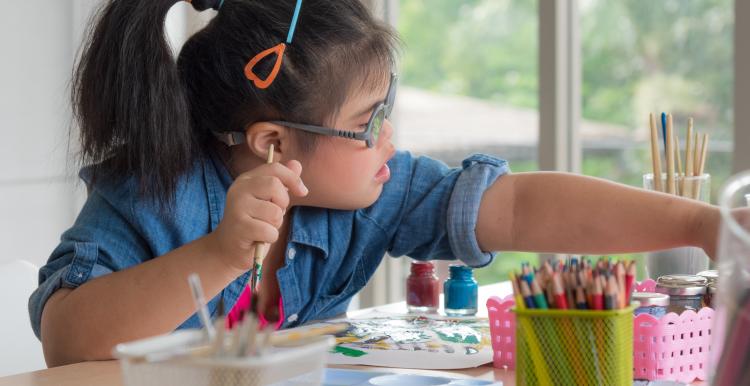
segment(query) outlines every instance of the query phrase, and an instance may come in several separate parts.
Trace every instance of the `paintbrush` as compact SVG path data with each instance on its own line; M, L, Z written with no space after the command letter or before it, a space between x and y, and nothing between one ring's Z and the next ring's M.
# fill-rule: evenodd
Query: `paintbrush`
M265 249L268 244L260 242L255 244L254 262L250 277L250 291L255 295L256 287L262 273L262 264L265 257ZM257 296L253 296L252 295L250 305L250 312L256 313L258 300L257 301ZM268 153L267 164L273 163L274 149L274 145L270 143Z

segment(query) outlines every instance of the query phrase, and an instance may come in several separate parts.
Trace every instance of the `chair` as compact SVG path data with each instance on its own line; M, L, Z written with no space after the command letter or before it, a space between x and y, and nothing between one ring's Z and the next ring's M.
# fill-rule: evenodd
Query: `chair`
M11 260L13 261L0 263L0 329L0 377L25 372L46 368L41 343L33 333L30 323L27 305L29 297L38 285L38 267L26 261L20 260Z

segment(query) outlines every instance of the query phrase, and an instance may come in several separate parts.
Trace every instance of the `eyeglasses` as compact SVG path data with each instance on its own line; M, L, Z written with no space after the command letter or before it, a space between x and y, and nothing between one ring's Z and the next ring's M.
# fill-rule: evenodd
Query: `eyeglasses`
M352 131L285 121L270 121L272 123L320 135L333 136L365 141L368 148L374 147L382 130L383 122L389 118L394 105L398 78L397 75L392 73L387 94L385 100L376 105L369 119L365 131ZM229 146L240 144L245 142L245 132L226 132L224 133L215 133L218 139Z

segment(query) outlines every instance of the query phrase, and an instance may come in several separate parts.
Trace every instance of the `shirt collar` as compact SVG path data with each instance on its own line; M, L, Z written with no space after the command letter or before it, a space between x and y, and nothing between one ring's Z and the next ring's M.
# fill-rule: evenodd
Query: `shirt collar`
M319 249L322 253L324 259L328 257L329 251L329 218L330 212L328 209L313 207L295 207L292 212L290 233L288 237L288 242L306 245Z
M215 230L223 216L227 192L233 181L232 177L224 164L215 152L209 151L203 162L204 180L206 185L207 195L209 205L210 227L211 232Z
M310 246L319 249L322 253L323 258L327 258L329 253L329 210L323 208L309 207L295 207L292 212L290 232L288 242ZM211 231L215 230L223 215L227 192L233 181L232 177L224 164L215 152L209 152L207 159L203 162L204 176L208 197L211 225Z

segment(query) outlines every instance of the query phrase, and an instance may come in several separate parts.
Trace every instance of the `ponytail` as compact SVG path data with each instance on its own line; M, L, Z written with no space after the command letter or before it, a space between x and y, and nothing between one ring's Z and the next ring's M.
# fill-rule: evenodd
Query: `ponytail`
M195 156L196 147L185 88L165 35L165 20L167 12L178 0L110 0L100 11L89 33L73 77L71 96L74 116L79 124L81 148L81 163L92 166L93 178L135 177L141 194L165 204L173 197L179 178L190 166ZM192 0L195 9L219 8L221 0Z

